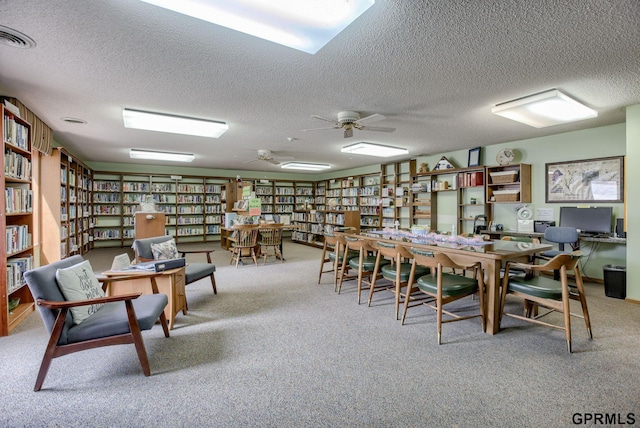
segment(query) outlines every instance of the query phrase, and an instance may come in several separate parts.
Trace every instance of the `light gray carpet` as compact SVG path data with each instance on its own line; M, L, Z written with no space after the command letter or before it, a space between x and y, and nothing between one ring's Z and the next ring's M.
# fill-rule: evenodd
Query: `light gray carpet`
M143 333L151 365L152 377L142 375L133 345L114 346L77 353L54 360L41 392L32 391L48 336L36 312L8 337L0 338L0 427L112 427L171 427L194 426L231 427L387 427L570 426L574 413L633 413L640 421L640 306L605 297L602 284L587 285L595 340L589 340L582 320L573 318L574 354L567 354L563 332L507 318L499 335L482 334L478 318L444 325L442 345L437 346L434 313L423 307L410 310L407 326L394 319L391 294L376 294L373 307L357 306L354 285L346 282L341 295L334 294L330 275L325 275L321 285L317 285L320 250L289 242L285 243L286 264L270 262L267 266L244 265L237 269L228 265L229 254L214 244L218 295L214 297L207 278L186 288L190 311L186 316L179 314L170 338L165 339L159 326ZM125 250L95 250L88 255L95 270L108 269L113 255ZM463 299L459 305L473 309L477 301Z

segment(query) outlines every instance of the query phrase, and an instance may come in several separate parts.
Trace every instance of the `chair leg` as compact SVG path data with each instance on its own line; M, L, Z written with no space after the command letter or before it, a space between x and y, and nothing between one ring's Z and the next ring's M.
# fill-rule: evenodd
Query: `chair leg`
M442 300L440 296L437 300L437 329L438 345L441 345L442 327Z
M405 298L402 315L401 320L401 325L404 325L406 315L410 301L410 297L413 292L418 290L418 288L407 285L406 297Z
M169 331L168 324L164 311L162 311L159 317L160 322L163 329L163 330L165 337L170 337Z
M129 323L130 331L143 372L146 377L151 375L149 363L145 347L133 307L132 300L126 300L125 302Z
M323 251L321 257L321 261L318 279L318 284L320 284L324 266L326 262L331 261L326 258L326 247L327 246L323 247Z
M211 282L214 294L215 295L217 294L217 290L215 278L214 274L212 272L211 277Z
M575 271L576 282L576 286L579 293L579 297L583 313L583 315L588 333L590 339L593 339L590 320L586 299L584 287L580 270L577 265Z
M570 300L568 286L567 276L566 271L566 267L562 265L560 273L562 288L562 306L563 310L564 320L565 333L568 351L570 353L572 352L571 345L571 323Z
M348 262L347 259L347 254L348 250L349 249L345 248L344 253L345 253L344 257L340 271L339 278L339 280L337 288L337 293L340 294L345 272L347 267Z
M53 328L43 357L34 388L36 392L40 390L47 374L52 360L55 356L58 341L61 335L67 314L68 309L64 309L59 312Z

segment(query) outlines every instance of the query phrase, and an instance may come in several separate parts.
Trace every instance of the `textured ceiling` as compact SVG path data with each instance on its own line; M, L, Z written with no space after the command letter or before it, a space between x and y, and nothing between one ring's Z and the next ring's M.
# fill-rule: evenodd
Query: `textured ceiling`
M381 0L314 56L133 0L84 1L74 0L0 0L0 24L30 36L38 45L30 50L0 45L0 94L17 97L53 128L56 140L85 161L135 163L128 158L129 147L196 153L195 167L280 171L279 167L266 162L244 163L257 157L257 149L270 149L275 155L303 161L330 163L335 171L394 160L342 154L339 149L350 142L367 141L409 148L410 157L511 141L624 122L624 107L640 103L640 3L636 0L567 0L455 1ZM491 105L552 88L560 89L598 110L599 118L538 130L491 114ZM121 112L124 107L227 121L231 128L219 140L124 129ZM310 115L334 118L342 110L384 114L387 118L373 126L396 127L395 133L356 131L353 138L343 139L341 130L301 131L331 125ZM62 116L87 120L85 125L64 123Z

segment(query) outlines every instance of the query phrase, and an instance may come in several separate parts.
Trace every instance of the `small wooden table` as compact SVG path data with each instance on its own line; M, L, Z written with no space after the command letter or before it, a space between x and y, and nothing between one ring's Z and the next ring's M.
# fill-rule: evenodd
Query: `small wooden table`
M169 329L173 328L175 316L181 310L185 316L187 312L187 305L185 293L185 267L163 271L161 275L155 279L158 286L158 292L168 295L168 304L165 310L165 315L169 323ZM106 295L120 295L135 292L141 292L147 294L152 294L150 281L146 278L138 280L134 279L126 281L121 281L107 284ZM127 275L132 277L137 272L125 271L105 271L101 273L107 277ZM140 274L145 274L149 272L140 272Z

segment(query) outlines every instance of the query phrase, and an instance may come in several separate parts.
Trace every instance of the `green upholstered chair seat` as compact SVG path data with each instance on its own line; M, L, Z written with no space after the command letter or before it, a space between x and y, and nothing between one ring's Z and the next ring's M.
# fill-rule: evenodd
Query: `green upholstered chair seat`
M376 262L376 256L368 256L363 258L363 265L362 267L363 271L371 272L374 270ZM349 267L356 270L359 269L359 263L360 265L359 257L356 257L349 260ZM385 265L390 263L390 261L386 260L381 260L380 264Z
M555 280L547 277L537 276L527 279L526 278L519 276L509 278L508 292L519 292L538 297L549 299L562 300L562 289L561 282Z
M395 281L396 277L396 264L392 265L388 264L383 266L381 270L383 277L388 280ZM402 263L400 269L400 282L407 282L409 278L412 264L410 263ZM429 268L418 266L417 265L415 274L417 278L430 272Z
M350 259L354 257L359 257L359 253L357 251L349 250L348 253L348 259ZM330 253L329 254L329 258L331 261L335 261L336 254L335 251ZM344 252L342 250L339 254L339 260L342 261L344 256Z
M448 296L454 296L467 294L471 294L479 287L476 279L453 274L443 273L442 276L442 285L443 295ZM434 274L428 274L418 278L417 283L419 289L426 293L433 294L437 294L437 276Z

